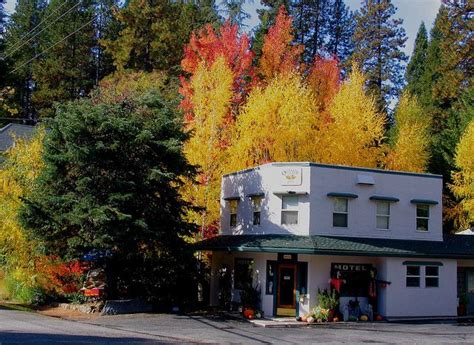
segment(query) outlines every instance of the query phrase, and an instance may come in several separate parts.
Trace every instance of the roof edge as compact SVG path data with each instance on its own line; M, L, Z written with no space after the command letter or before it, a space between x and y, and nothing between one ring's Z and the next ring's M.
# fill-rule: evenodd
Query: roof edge
M389 174L422 177L442 179L443 175L427 173L419 173L403 171L393 170L387 170L376 168L372 168L349 166L333 164L329 164L310 162L273 162L260 165L255 167L224 174L223 177L232 176L247 173L254 170L258 170L262 167L271 166L279 167L286 166L301 166L299 167L312 166L322 168L328 168L344 170L351 170L356 171Z

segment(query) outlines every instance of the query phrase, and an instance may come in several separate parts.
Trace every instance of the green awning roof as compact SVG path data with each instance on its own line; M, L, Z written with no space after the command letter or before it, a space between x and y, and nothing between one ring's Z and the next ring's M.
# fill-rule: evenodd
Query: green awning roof
M332 193L327 193L327 196L330 197L350 198L358 198L358 194L348 193L330 192Z
M438 201L433 200L421 199L413 199L412 198L411 203L416 204L436 205L438 204Z
M474 236L465 236L453 235L446 237L444 241L425 241L370 238L316 236L279 235L222 235L193 244L195 250L222 251L259 252L276 252L327 255L374 256L433 258L457 258L474 259Z

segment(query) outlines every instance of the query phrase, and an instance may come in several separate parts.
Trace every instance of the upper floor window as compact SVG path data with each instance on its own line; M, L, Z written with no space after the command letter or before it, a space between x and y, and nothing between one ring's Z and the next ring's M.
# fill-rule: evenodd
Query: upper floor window
M235 199L233 200L229 200L230 214L230 226L235 227L237 224L237 215L239 200Z
M251 200L253 215L253 225L260 225L261 219L261 209L263 197L261 196L253 196L252 198L251 196Z
M299 200L298 196L288 195L286 196L282 196L282 203L281 220L281 224L291 225L295 225L298 224L298 208Z
M377 201L376 204L376 228L379 229L389 230L390 210L390 203L387 201Z
M346 198L334 198L333 222L333 227L347 227L348 225L348 199Z
M430 212L429 205L423 204L417 204L416 207L416 230L421 231L428 231L429 229L429 216Z

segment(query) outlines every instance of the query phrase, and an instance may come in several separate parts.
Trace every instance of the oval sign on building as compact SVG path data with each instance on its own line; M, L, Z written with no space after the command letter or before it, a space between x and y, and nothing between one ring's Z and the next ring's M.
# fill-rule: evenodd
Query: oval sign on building
M291 167L287 168L281 169L280 174L281 185L284 186L298 186L302 184L302 169L300 168Z

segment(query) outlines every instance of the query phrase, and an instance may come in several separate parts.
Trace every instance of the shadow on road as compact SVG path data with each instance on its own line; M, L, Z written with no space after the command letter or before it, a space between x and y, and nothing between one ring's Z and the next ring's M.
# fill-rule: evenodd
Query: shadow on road
M66 335L68 334L46 334L36 333L2 332L0 335L0 345L26 345L30 344L49 345L62 345L67 344L84 345L88 345L92 344L97 345L114 345L155 344L171 344L171 342L167 342L136 338L129 337L117 338L94 336Z

